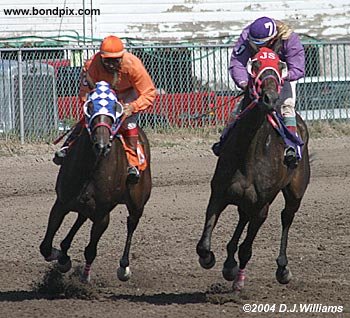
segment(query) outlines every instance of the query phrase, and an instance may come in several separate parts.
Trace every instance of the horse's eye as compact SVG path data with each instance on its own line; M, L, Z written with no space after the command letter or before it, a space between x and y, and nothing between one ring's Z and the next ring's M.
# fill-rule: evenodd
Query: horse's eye
M261 66L261 62L257 60L258 61L254 61L252 65L252 70L254 74L257 74Z

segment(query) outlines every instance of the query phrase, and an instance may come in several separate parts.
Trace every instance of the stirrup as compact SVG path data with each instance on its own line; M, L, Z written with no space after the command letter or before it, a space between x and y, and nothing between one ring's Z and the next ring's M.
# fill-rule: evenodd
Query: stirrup
M296 149L295 151L294 147L290 146L291 147L286 148L284 154L284 160L286 165L291 168L296 168L298 163Z
M128 176L127 177L127 183L132 184L137 184L140 178L140 173L137 167L133 166L129 166L127 172Z

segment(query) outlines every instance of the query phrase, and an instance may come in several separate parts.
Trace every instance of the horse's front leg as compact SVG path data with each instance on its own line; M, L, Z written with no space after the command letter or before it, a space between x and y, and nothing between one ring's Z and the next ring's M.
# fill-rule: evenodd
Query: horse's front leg
M71 246L72 241L75 235L80 228L85 222L87 218L81 214L78 214L78 216L75 222L67 235L60 245L61 249L61 253L58 259L58 269L63 273L68 272L71 268L72 264L70 258L67 253L68 253L68 251Z
M232 238L227 245L227 257L223 267L222 273L224 278L229 281L233 281L238 273L238 265L234 257L238 247L238 243L242 233L245 227L249 220L247 214L238 206L239 217L239 221L237 225Z
M131 275L131 272L129 266L129 254L132 240L133 234L137 227L141 216L142 216L143 212L143 208L139 209L131 208L133 207L128 206L129 215L127 219L127 236L123 254L120 260L120 265L118 269L117 270L117 275L118 279L122 281L126 281L130 279Z
M289 229L293 221L296 211L300 208L301 199L289 200L287 192L283 192L286 200L286 204L284 209L281 213L282 231L280 246L279 255L276 260L278 267L276 271L276 278L279 283L284 284L288 284L292 276L290 271L287 266L288 264L288 260L286 251L287 249L288 237Z
M97 245L101 237L107 228L109 224L110 218L110 214L106 212L106 215L101 219L95 219L93 223L90 235L90 241L85 249L84 254L86 262L83 272L81 276L81 282L89 282L91 275L91 266L96 256L97 252Z
M215 264L215 256L211 249L211 240L212 232L215 227L219 217L221 213L226 207L228 203L225 202L217 196L213 196L213 193L210 198L208 206L206 212L206 217L204 227L201 238L198 243L196 250L199 257L199 262L202 267L206 269L212 268Z
M233 287L235 291L240 291L244 287L245 273L245 268L250 259L252 255L252 248L253 242L262 224L263 224L267 217L269 206L267 203L262 209L256 210L252 210L251 215L250 213L246 238L244 240L240 245L238 255L240 264L238 272L234 282Z
M62 223L64 218L70 210L65 209L62 203L57 199L56 200L50 212L46 233L44 238L40 246L40 251L46 261L50 262L58 259L61 255L61 251L52 247L53 239L55 235Z

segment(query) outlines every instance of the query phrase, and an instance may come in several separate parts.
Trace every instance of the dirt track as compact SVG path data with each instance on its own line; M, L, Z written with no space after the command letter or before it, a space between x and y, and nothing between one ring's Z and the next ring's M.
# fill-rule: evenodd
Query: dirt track
M88 240L90 224L86 224L77 235L70 252L73 261L73 274L65 274L63 278L58 277L55 281L64 285L53 286L50 294L37 294L38 287L45 291L47 284L43 277L55 278L56 273L51 264L46 263L40 255L38 247L46 229L48 214L55 197L54 186L58 169L51 161L53 149L49 147L40 147L40 154L1 156L0 209L1 222L0 231L1 252L0 267L0 317L210 317L345 317L350 316L350 221L349 204L350 138L311 140L310 149L314 156L311 181L301 208L296 217L290 232L289 247L289 263L294 279L286 286L279 285L274 278L276 267L275 261L279 246L280 226L279 213L283 205L282 196L278 196L270 210L268 218L255 240L252 259L248 266L245 290L239 295L229 293L231 284L222 278L221 272L226 246L237 220L235 207L226 208L214 233L212 245L217 258L217 264L213 269L206 271L199 266L195 248L201 232L210 191L210 180L215 167L216 159L210 152L210 144L197 139L173 141L166 146L152 147L153 191L133 240L131 259L132 278L126 284L117 280L116 271L124 243L126 228L126 209L120 205L113 211L111 223L99 244L98 255L92 269L92 286L82 286L77 282L74 270L83 265L83 252ZM243 304L276 304L276 309L283 305L315 304L343 306L346 313L339 314L313 313L246 314L242 310ZM67 217L55 241L57 246L76 217L73 213ZM33 152L37 147L25 147L21 151ZM65 290L65 296L60 293L60 286Z

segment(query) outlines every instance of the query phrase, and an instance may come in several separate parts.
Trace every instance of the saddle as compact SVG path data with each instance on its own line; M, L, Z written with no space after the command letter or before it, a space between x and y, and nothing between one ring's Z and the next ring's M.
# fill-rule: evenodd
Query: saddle
M283 118L280 113L275 111L266 115L268 121L271 125L282 138L285 144L286 148L291 147L297 150L297 160L300 160L302 158L302 154L301 149L304 143L298 135L293 133L288 130L287 126L283 123ZM226 126L221 136L220 137L220 141L216 143L212 146L213 153L217 156L219 156L224 143L229 135L230 131L233 130L239 120L243 117L250 111L253 106L249 106L244 108L242 112L235 116L234 120Z

